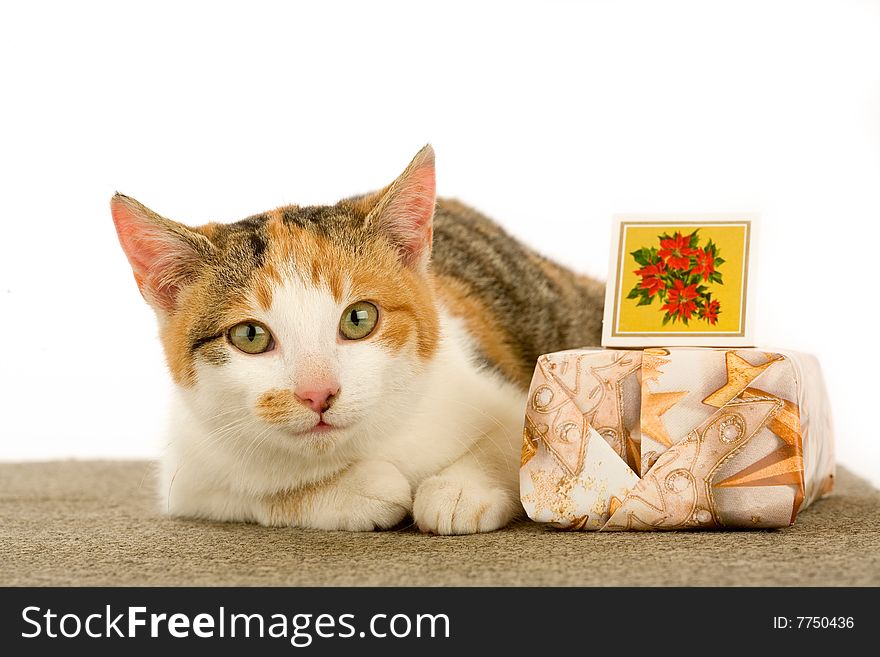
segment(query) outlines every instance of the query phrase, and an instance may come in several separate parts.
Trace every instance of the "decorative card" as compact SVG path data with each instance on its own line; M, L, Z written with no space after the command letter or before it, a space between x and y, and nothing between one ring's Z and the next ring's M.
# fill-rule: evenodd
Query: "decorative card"
M754 217L750 215L616 215L605 305L602 345L608 347L693 346L752 346L748 288L749 258Z

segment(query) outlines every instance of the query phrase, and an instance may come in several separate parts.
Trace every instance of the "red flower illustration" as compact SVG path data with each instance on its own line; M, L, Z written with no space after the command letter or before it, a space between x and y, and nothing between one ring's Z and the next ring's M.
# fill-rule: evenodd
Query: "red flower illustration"
M689 320L697 309L697 305L694 300L699 296L695 284L685 286L683 282L678 279L674 281L672 288L668 290L668 302L660 308L674 316L678 316L681 320Z
M666 275L666 267L663 261L661 260L654 264L645 266L633 273L643 278L638 285L638 289L644 289L648 291L648 297L652 297L660 291L666 289L666 284L660 277Z
M715 272L715 254L707 251L701 248L696 251L696 266L694 266L690 273L696 275L700 275L704 281L710 280L711 274Z
M632 272L639 278L628 293L627 299L634 300L637 306L651 306L655 298L660 299L663 325L681 320L686 325L691 318L698 318L713 326L717 324L721 308L720 301L713 300L710 285L723 285L723 276L719 269L725 262L715 242L710 238L701 247L698 229L684 236L678 230L672 235L664 233L657 237L661 247L642 246L629 254L640 267Z
M717 300L712 300L700 311L700 318L706 320L711 325L716 325L720 308L720 302Z
M682 236L680 232L676 232L672 238L665 239L661 239L660 243L661 247L658 254L668 265L671 269L682 270L690 269L691 263L690 257L697 253L697 249L691 248L690 246L691 235L686 236Z

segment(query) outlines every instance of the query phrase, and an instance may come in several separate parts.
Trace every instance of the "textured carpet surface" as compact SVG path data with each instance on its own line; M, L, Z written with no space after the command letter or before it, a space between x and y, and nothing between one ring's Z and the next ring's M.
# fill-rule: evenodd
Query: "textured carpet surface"
M836 493L803 512L794 526L785 530L748 532L560 533L526 521L492 534L458 537L424 536L411 529L360 534L167 519L157 514L150 462L67 462L0 464L0 585L769 585L880 585L880 492L846 471L839 471Z

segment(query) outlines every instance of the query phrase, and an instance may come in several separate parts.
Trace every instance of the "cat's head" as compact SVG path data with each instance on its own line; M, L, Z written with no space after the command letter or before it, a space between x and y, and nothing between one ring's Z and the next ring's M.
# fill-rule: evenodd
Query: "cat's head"
M428 145L419 152L401 176L380 192L326 206L287 206L233 223L191 227L163 218L132 199L118 194L111 201L113 220L141 293L156 313L168 366L188 405L216 440L243 452L261 442L304 455L326 454L375 435L405 406L420 373L438 345L438 320L428 273L435 202L434 152Z

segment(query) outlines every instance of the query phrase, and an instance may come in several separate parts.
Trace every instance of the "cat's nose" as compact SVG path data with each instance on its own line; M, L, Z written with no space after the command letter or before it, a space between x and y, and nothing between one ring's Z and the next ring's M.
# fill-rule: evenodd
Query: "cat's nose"
M339 387L337 383L314 386L309 386L295 389L294 394L302 403L316 412L321 413L327 410L335 399L339 392Z

